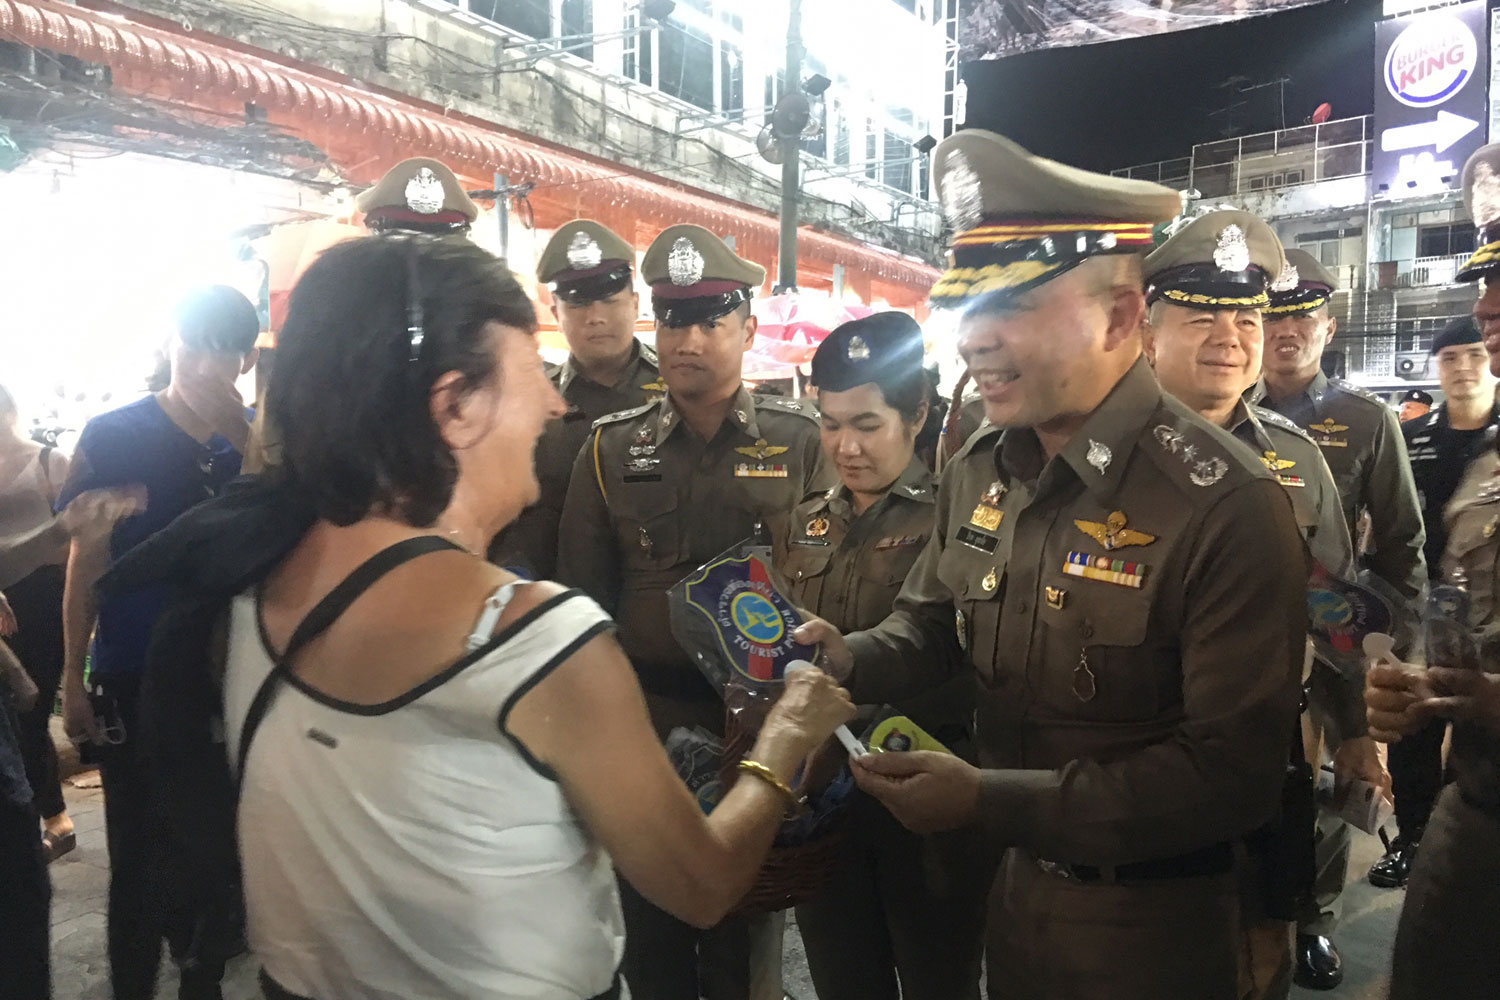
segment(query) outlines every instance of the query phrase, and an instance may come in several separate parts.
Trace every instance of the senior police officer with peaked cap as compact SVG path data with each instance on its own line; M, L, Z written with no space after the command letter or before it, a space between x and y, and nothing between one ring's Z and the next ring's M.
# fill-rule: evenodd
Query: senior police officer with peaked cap
M363 213L365 226L375 233L410 232L440 235L466 236L479 211L451 169L435 159L419 157L401 161L385 173L379 181L356 198L356 207ZM281 464L280 435L267 420L263 399L258 406L245 454L243 470L246 474L268 472Z
M1386 742L1409 736L1435 716L1455 721L1449 761L1456 780L1442 791L1428 823L1409 879L1394 948L1389 996L1394 1000L1493 996L1500 973L1500 950L1492 946L1500 936L1500 485L1500 465L1491 431L1488 446L1470 462L1444 516L1447 539L1440 576L1446 581L1463 582L1469 593L1469 622L1479 649L1472 662L1370 667L1366 691L1371 729ZM1477 149L1464 168L1464 198L1480 233L1480 247L1459 271L1460 280L1479 282L1479 297L1473 308L1493 374L1500 375L1500 143Z
M559 366L549 366L549 374L569 406L567 413L547 426L534 452L541 497L496 539L489 552L492 560L536 578L550 578L555 571L558 526L572 467L594 421L608 414L640 406L663 392L654 349L634 337L640 298L634 289L634 248L611 230L596 221L579 219L559 227L545 247L537 265L537 278L551 289L553 314L569 347L569 357Z
M653 721L664 738L675 726L699 726L722 732L724 704L672 636L666 592L697 567L755 534L770 538L799 501L833 484L819 441L816 409L808 402L750 395L742 383L743 356L753 342L756 323L750 312L751 297L764 280L764 268L738 257L718 236L697 225L674 225L655 238L642 261L642 274L651 289L661 375L667 390L665 397L598 420L574 463L559 530L558 580L583 589L611 613L618 625L618 639L639 676ZM751 974L746 919L734 918L701 933L655 907L621 883L627 930L624 977L638 1000L697 1000L700 974L710 1000L746 998ZM771 975L779 978L778 949Z
M1354 561L1352 544L1333 477L1316 444L1291 421L1272 411L1246 404L1241 396L1261 371L1263 344L1262 311L1268 302L1266 288L1285 270L1281 245L1268 225L1250 213L1221 209L1195 218L1145 259L1148 314L1144 343L1163 389L1180 399L1207 421L1230 432L1274 474L1290 497L1299 528L1314 559L1336 577L1350 575ZM1300 787L1300 810L1287 809L1278 826L1254 841L1253 861L1266 873L1267 892L1248 894L1246 911L1252 941L1247 970L1253 998L1285 996L1292 979L1290 927L1297 902L1312 888L1310 875L1314 865L1312 787ZM1310 676L1309 700L1337 720L1339 732L1362 735L1366 732L1361 691L1327 664L1316 662ZM1290 748L1300 762L1305 753L1300 725L1287 735ZM1303 868L1287 865L1282 846L1300 844ZM1379 762L1372 754L1359 776L1381 781Z
M911 829L930 832L978 823L995 846L1008 849L990 904L987 934L991 998L1218 998L1238 996L1239 910L1236 845L1277 813L1304 645L1306 566L1291 505L1272 474L1237 442L1162 392L1140 352L1145 309L1140 254L1150 247L1152 226L1178 214L1179 195L1158 185L1098 175L1035 157L1000 135L969 130L949 138L934 153L937 188L955 236L951 266L933 289L934 304L963 308L958 347L984 397L988 420L943 472L935 530L885 623L842 641L826 623L812 622L800 636L825 640L831 670L846 672L856 701L884 701L938 683L973 660L980 767L936 753L880 754L854 763L859 782Z
M1262 378L1249 392L1248 400L1277 412L1304 428L1323 452L1339 488L1344 516L1352 535L1358 539L1360 514L1367 514L1372 528L1370 549L1360 554L1360 563L1409 599L1420 593L1427 575L1422 551L1425 535L1416 489L1397 417L1379 398L1350 383L1328 377L1321 368L1321 355L1337 328L1329 307L1336 280L1318 260L1303 250L1287 250L1288 269L1272 286L1265 327L1266 353ZM1342 913L1341 893L1347 879L1350 828L1330 812L1320 811L1318 826L1318 875L1315 890L1297 923L1297 982L1310 989L1333 989L1342 979L1341 958L1331 938ZM1306 718L1309 755L1318 760L1320 743L1334 750L1336 767L1350 773L1370 773L1378 755L1362 729L1344 732L1340 714L1324 712L1329 702L1314 702Z
M776 566L788 582L793 603L847 632L875 626L889 614L903 581L933 532L936 483L914 447L929 410L921 327L905 313L883 312L841 325L820 344L811 362L812 383L818 388L824 451L839 471L840 484L799 504L776 545ZM923 837L904 829L877 800L856 791L851 798L844 837L832 875L822 892L797 907L797 922L819 1000L946 1000L977 996L987 895L997 856L976 828ZM972 759L972 678L956 675L947 684L896 704L894 708L951 749ZM861 726L875 721L878 706L865 706Z

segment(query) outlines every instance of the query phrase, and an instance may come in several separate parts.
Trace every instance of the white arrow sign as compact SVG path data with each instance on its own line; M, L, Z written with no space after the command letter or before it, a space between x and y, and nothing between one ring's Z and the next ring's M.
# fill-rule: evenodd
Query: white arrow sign
M1386 152L1432 146L1441 154L1480 126L1477 121L1439 109L1435 120L1385 129L1381 135L1381 149Z

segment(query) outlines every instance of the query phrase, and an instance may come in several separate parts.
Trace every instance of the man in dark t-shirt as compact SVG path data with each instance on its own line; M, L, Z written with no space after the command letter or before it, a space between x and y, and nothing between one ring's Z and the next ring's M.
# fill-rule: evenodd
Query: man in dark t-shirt
M1401 425L1419 495L1420 508L1426 529L1425 554L1429 575L1437 582L1448 537L1443 515L1473 457L1483 448L1487 430L1500 424L1500 410L1495 401L1497 379L1490 373L1488 357L1473 317L1465 317L1449 325L1435 337L1432 348L1445 401L1425 415ZM1399 833L1386 852L1370 869L1369 880L1378 887L1393 888L1405 885L1422 833L1444 782L1442 747L1447 728L1446 719L1434 719L1421 729L1389 747L1388 755Z
M191 950L205 944L201 929L175 925L152 901L152 849L155 842L149 768L138 741L137 699L151 630L164 605L167 594L151 588L97 600L94 587L110 564L194 505L214 495L238 473L249 430L247 414L233 382L254 366L259 317L247 298L228 286L213 286L190 295L178 308L169 386L159 392L90 420L80 438L68 479L57 501L61 508L83 491L136 484L146 489L146 508L91 544L76 536L70 549L64 603L65 658L62 691L64 721L70 738L97 745L103 783L111 878L108 909L108 942L114 1000L148 1000L154 993L163 936L183 965L181 998L218 999L223 958ZM87 688L83 674L86 656L91 663Z

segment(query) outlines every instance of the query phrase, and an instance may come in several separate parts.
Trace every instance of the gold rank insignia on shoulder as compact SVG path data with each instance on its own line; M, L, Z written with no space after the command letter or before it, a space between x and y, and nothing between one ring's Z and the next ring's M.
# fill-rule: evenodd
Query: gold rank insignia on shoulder
M1130 546L1146 546L1156 541L1156 536L1127 527L1127 518L1123 511L1114 511L1107 516L1106 522L1102 523L1081 519L1074 519L1075 526L1098 542L1107 551Z
M667 387L658 376L656 380L643 384L639 387L646 392L666 393Z
M1296 461L1282 459L1278 457L1276 452L1272 451L1265 451L1262 456L1261 460L1268 470L1276 472L1296 466Z
M830 527L830 522L826 517L818 516L809 520L805 526L805 535L812 537L822 537L828 534Z
M763 437L756 441L754 445L737 447L735 452L761 461L784 453L789 450L788 446L771 446Z

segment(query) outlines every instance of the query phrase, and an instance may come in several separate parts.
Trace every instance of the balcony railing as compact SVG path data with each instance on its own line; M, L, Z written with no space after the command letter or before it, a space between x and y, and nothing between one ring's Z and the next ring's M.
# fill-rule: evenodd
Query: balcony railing
M1457 271L1469 257L1469 252L1449 255L1423 257L1405 260L1384 261L1371 264L1369 277L1372 287L1379 289L1434 287L1455 284Z
M1363 116L1195 145L1190 157L1163 161L1115 170L1114 175L1154 180L1181 190L1196 190L1202 199L1249 194L1346 177L1360 176L1369 172L1373 137L1372 116Z

